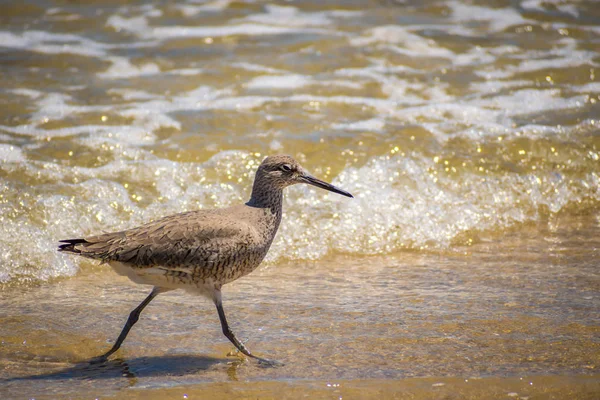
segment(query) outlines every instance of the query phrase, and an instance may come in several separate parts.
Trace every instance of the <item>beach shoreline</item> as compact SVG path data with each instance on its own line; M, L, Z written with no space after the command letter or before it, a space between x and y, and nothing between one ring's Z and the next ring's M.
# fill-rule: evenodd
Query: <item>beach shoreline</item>
M233 393L240 397L293 398L303 393L320 397L339 396L369 398L398 396L468 398L541 395L545 398L592 398L591 393L600 390L597 378L599 320L594 313L598 305L598 282L594 262L599 225L586 216L558 219L554 225L524 228L520 232L465 248L465 254L405 252L384 256L363 257L335 255L316 261L269 264L224 288L224 302L231 315L232 327L255 353L283 361L286 366L266 369L228 355L234 349L221 334L215 310L210 302L178 290L161 296L147 309L116 357L104 366L88 367L83 362L105 351L117 335L130 310L147 294L148 288L133 284L105 266L82 263L83 269L75 276L37 285L7 288L0 293L0 364L3 398L35 397L74 394L78 397L134 396L152 398L174 398L208 393L222 399Z

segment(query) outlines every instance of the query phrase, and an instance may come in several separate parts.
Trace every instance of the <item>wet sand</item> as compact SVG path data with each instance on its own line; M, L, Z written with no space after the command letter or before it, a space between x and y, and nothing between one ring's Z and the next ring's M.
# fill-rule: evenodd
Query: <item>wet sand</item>
M222 335L214 307L204 299L178 291L162 295L150 305L114 359L103 366L88 366L84 361L105 351L116 337L130 310L144 298L149 288L134 285L105 267L83 262L79 275L33 286L4 287L0 294L0 398L99 398L127 396L133 398L293 398L585 398L597 398L600 388L598 371L600 326L600 278L597 266L600 232L597 215L557 218L540 226L530 226L453 252L439 253L405 252L383 257L353 257L337 254L315 262L281 262L269 264L224 289L224 302L233 329L255 353L285 362L282 368L264 368L230 355L233 348Z
M0 400L39 398L334 398L600 398L598 363L600 359L600 134L600 86L598 81L600 8L595 2L505 1L297 1L278 4L251 1L77 2L34 0L0 3L0 277ZM228 354L234 349L222 334L213 304L182 292L163 294L148 307L113 361L93 368L84 362L108 350L129 314L151 289L134 285L106 267L55 252L57 240L128 228L171 213L238 204L247 200L256 167L266 154L289 153L316 175L355 194L351 202L301 187L287 189L283 224L265 263L258 271L224 288L224 304L232 329L256 354L285 362L285 367L266 369Z

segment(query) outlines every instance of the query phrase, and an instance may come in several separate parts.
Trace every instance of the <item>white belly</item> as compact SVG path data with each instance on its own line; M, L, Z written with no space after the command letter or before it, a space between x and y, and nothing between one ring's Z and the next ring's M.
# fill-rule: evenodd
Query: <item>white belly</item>
M210 280L199 282L189 278L184 272L184 278L167 275L169 270L160 267L138 268L133 268L126 264L116 261L112 261L108 263L119 275L128 277L132 281L138 284L149 285L169 290L182 289L192 293L200 295L213 299L216 286L214 282Z

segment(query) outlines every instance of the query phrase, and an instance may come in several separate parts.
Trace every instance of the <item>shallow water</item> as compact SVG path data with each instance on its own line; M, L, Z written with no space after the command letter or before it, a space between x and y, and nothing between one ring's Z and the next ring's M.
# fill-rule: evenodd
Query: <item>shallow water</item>
M256 1L86 2L84 6L68 2L35 0L20 5L0 4L0 378L7 397L37 397L72 393L106 397L131 389L180 396L180 391L211 390L215 397L231 394L336 396L389 395L477 397L480 389L490 397L543 395L556 398L597 392L598 345L600 201L600 86L598 82L600 9L595 2L459 1L288 2L277 5ZM225 306L238 333L253 351L285 361L283 369L261 369L250 363L232 362L212 305L183 293L166 293L151 306L126 342L119 360L97 370L75 365L108 347L130 311L148 292L98 265L54 251L58 239L122 229L174 212L231 205L247 199L256 166L266 154L290 153L313 173L355 194L354 201L306 187L292 187L286 193L284 221L262 269L226 288ZM546 385L538 390L519 386L523 377L538 377ZM479 385L458 384L471 377L483 378ZM342 390L328 385L342 380Z
M338 255L311 262L287 262L267 267L227 286L224 292L225 307L234 330L255 353L282 361L286 366L265 369L250 361L238 361L229 342L222 336L215 308L204 299L181 292L162 294L148 307L115 359L101 366L90 366L84 362L109 348L129 313L149 292L103 267L88 267L75 277L33 287L5 289L0 299L3 305L0 324L3 389L5 396L45 398L55 393L92 397L149 392L143 396L180 396L184 393L225 397L239 391L240 396L282 397L297 398L299 394L321 397L344 390L349 397L393 397L399 390L424 399L443 392L451 398L499 398L515 392L522 397L538 395L548 398L592 398L600 392L598 369L600 328L598 316L600 277L597 265L600 231L599 221L586 218L548 221L545 226L529 226L507 237L471 246L464 255L439 255L407 252L384 256L361 257Z

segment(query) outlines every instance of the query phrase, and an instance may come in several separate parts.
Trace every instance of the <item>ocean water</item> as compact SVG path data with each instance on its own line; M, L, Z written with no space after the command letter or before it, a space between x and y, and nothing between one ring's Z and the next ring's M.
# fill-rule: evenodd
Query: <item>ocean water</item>
M353 255L388 254L404 250L458 252L473 243L558 214L588 214L597 219L599 202L600 106L598 11L593 2L497 2L493 4L445 0L430 2L289 2L278 5L255 1L87 3L83 5L32 1L26 6L2 5L0 121L0 283L36 282L76 274L79 262L55 251L56 240L130 227L174 212L234 204L247 200L256 165L268 154L287 153L301 160L310 171L356 194L352 202L307 187L295 187L287 192L284 223L267 261L316 260L334 252Z
M255 1L251 0L91 1L32 0L0 3L0 398L206 398L296 398L307 395L317 398L597 398L600 325L600 8L596 1L540 0L501 0ZM149 292L97 263L56 252L58 240L129 228L175 212L240 204L248 199L255 171L265 155L292 154L309 172L354 194L353 200L308 186L286 188L283 223L266 260L256 272L224 287L224 302L232 328L254 353L285 362L285 367L266 369L239 360L222 334L213 304L176 290L154 300L111 362L94 368L83 362L107 350L130 312Z

